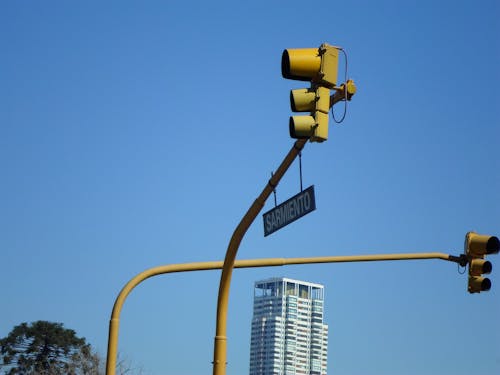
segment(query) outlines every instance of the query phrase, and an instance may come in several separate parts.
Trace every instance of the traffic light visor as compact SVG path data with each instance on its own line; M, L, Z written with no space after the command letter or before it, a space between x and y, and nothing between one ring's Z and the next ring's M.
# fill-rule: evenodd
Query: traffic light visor
M476 276L470 276L469 279L469 292L472 293L479 293L483 291L489 291L491 288L491 282L489 278L485 278Z
M498 238L494 236L493 236L489 238L487 242L486 247L487 254L495 254L499 252L500 248L500 242Z
M492 269L492 263L486 260L482 259L473 259L470 264L470 274L478 276L482 274L487 274L491 273Z
M291 108L293 112L310 112L315 109L316 97L316 92L312 89L296 89L290 91L290 100Z
M290 137L300 139L310 138L313 134L313 130L316 125L315 119L311 116L291 116L289 122L289 129Z
M283 51L281 64L282 74L283 78L304 81L309 81L317 76L321 67L321 57L317 48L307 48L305 49L287 49Z
M499 252L500 248L500 242L498 238L494 236L484 235L479 234L472 232L468 232L466 239L466 244L468 252L472 255L478 255L480 256L488 254L495 254Z

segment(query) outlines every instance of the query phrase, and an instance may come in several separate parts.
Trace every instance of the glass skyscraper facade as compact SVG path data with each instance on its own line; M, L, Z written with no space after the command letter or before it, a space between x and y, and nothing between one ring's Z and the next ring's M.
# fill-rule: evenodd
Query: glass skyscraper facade
M272 278L256 282L254 289L254 304L251 331L250 362L250 375L326 375L327 363L328 325L324 324L324 287L319 284L285 278Z

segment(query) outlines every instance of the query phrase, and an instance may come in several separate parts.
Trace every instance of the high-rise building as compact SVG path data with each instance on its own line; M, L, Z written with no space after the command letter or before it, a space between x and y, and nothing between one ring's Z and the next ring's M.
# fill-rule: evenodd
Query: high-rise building
M317 284L285 278L272 278L256 282L254 290L254 304L251 333L250 360L250 375L326 375L327 361L328 326L323 322L324 312L324 286Z

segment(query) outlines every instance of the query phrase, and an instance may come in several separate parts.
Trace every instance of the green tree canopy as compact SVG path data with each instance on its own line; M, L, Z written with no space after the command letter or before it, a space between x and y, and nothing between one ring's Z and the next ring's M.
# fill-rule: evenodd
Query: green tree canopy
M35 374L40 375L93 375L99 373L99 359L85 339L77 337L74 330L64 328L62 323L56 323L44 321L37 321L29 324L23 323L14 327L7 337L0 339L0 358L2 362L0 366L8 375L20 374L25 375Z

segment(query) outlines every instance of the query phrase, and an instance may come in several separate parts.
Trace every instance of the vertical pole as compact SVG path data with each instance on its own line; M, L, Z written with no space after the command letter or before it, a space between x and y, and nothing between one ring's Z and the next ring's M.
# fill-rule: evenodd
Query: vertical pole
M214 348L213 375L225 375L226 371L227 349L227 314L230 284L232 273L237 252L240 244L247 230L263 207L266 200L273 191L294 160L304 147L308 140L308 138L297 140L280 165L260 194L243 217L233 233L226 252L219 287L216 324L216 334L214 340Z
M119 318L111 318L110 321L108 340L108 346L106 366L106 375L115 375L116 368L117 352L118 341L119 325Z
M303 189L302 172L302 155L300 151L299 154L299 166L300 182L300 190L302 193Z
M117 351L120 318L121 310L126 299L132 290L139 284L150 277L162 274L169 273L191 271L215 269L220 269L224 263L220 262L202 262L182 264L175 264L156 267L148 269L140 273L130 280L122 289L116 299L113 308L109 325L108 344L106 366L106 375L115 375L116 371Z
M273 191L274 199L274 204L276 208L277 205L277 201L276 190L274 187ZM271 172L271 177L273 176L273 172Z

